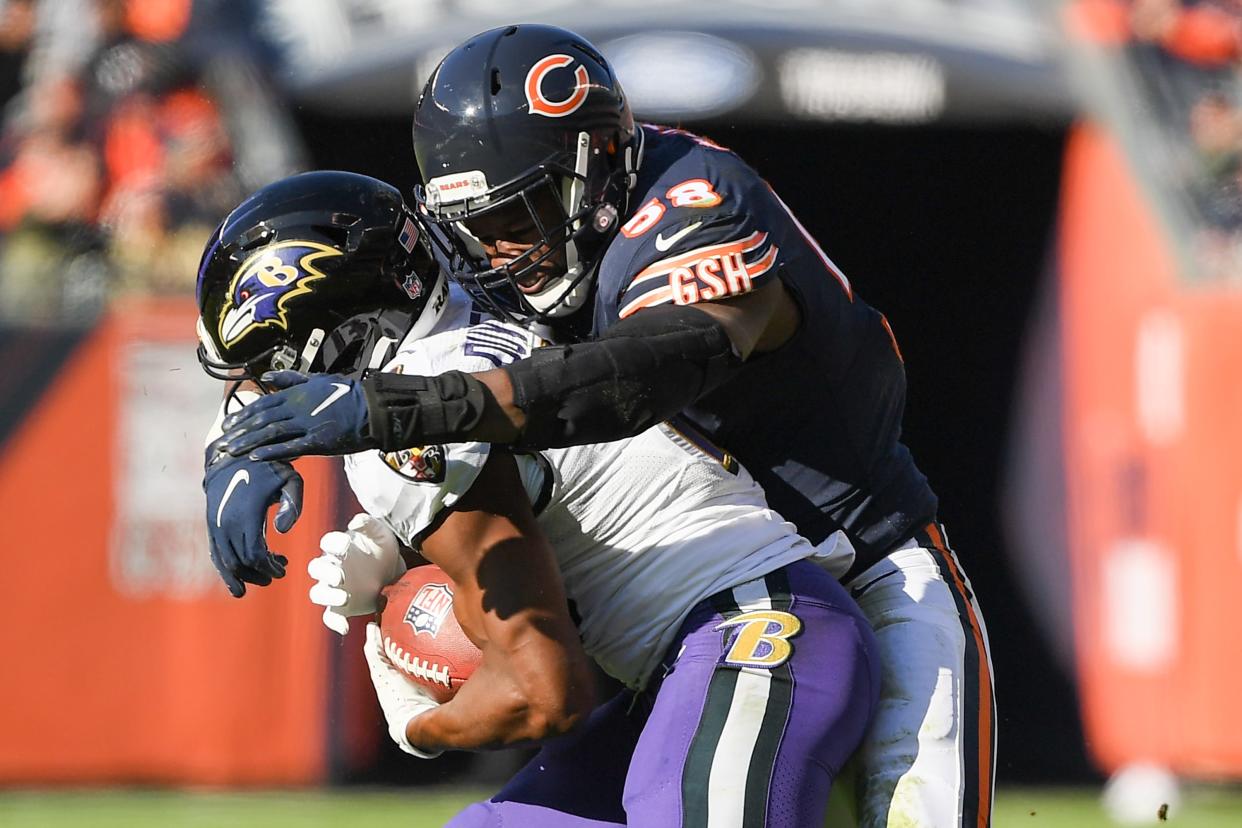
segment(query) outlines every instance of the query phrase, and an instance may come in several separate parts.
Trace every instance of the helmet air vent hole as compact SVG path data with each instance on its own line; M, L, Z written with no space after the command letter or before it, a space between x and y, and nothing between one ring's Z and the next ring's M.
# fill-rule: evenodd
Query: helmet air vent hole
M346 249L352 249L349 243L349 232L342 227L340 223L336 223L336 216L333 217L334 224L330 225L318 225L314 226L314 230L320 234L332 244L338 247Z
M491 94L494 96L498 94L501 90L501 81L500 70L497 68L493 68L491 74Z
M332 214L331 220L334 225L342 227L349 227L361 221L360 217L356 215L348 213L337 212Z
M509 26L503 34L503 36L511 36L517 33L519 27L515 26Z
M238 240L238 248L243 251L252 249L268 241L272 234L269 228L261 225L252 228L241 235Z

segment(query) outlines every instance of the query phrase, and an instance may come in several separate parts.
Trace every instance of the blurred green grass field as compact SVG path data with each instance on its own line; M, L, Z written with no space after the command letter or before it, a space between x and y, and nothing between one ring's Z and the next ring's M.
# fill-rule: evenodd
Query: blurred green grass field
M143 791L138 790L60 791L0 790L0 825L9 828L52 828L87 826L98 828L212 828L218 826L268 828L340 828L344 826L390 824L411 828L430 828L441 825L465 804L486 795L473 788L346 791L307 790L252 793ZM1034 828L1087 828L1113 825L1099 806L1098 791L1089 789L1011 788L998 791L994 822L996 827L1027 826ZM1185 794L1181 809L1162 824L1182 828L1237 828L1242 825L1242 790L1221 788L1190 788Z

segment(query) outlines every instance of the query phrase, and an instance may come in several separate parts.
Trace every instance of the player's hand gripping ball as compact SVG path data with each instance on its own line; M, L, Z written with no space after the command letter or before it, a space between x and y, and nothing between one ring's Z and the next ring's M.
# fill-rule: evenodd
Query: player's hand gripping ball
M380 627L384 652L388 659L415 684L441 704L452 698L481 662L482 654L459 626L453 610L455 585L437 565L425 565L411 569L402 577L382 590L385 600L380 615Z

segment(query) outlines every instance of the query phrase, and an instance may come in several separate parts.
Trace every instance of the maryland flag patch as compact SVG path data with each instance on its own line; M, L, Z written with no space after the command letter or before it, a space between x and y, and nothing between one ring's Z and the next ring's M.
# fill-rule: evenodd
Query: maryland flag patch
M382 454L384 462L397 473L406 478L417 482L440 483L445 479L446 461L446 453L443 445L432 445Z

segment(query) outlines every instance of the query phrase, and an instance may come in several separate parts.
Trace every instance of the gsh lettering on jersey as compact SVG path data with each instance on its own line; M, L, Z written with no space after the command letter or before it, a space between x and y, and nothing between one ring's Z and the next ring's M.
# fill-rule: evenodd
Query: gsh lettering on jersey
M755 278L767 272L777 260L778 247L768 244L768 234L757 231L739 241L705 246L654 263L643 270L633 279L626 294L635 297L620 309L619 316L623 318L645 307L669 303L684 305L747 293L753 289ZM748 261L760 253L759 258Z

